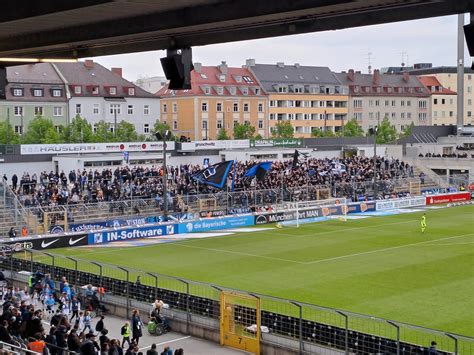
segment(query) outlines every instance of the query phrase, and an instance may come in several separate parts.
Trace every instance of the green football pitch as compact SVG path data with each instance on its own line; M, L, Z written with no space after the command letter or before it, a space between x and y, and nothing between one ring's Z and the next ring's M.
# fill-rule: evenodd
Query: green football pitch
M381 317L474 337L474 205L427 210L427 231L422 235L420 228L421 212L344 221L336 220L302 225L298 228L289 227L265 229L255 232L237 233L226 236L136 247L124 247L57 249L55 253L199 281L274 296Z

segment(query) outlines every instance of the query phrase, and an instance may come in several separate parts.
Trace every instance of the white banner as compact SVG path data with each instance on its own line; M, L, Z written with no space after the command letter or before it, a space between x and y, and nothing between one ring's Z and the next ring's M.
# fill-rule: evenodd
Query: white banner
M128 142L126 143L89 143L67 144L35 144L21 145L21 155L57 154L97 153L129 152L163 151L163 142ZM171 151L175 149L175 142L167 142L167 150Z
M210 141L197 141L185 143L181 143L181 150L186 151L204 150L227 149L250 148L250 140L212 140Z
M383 210L388 210L393 209L413 207L424 206L426 205L426 199L423 195L418 197L410 198L406 198L392 199L384 201L376 201L376 211Z

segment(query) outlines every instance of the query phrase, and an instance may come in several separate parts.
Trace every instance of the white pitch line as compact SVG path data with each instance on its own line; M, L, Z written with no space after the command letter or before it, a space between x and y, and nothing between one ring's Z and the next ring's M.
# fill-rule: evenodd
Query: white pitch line
M467 245L474 244L474 242L466 242L464 243L442 243L426 244L429 246L444 246L461 245Z
M166 341L159 343L155 344L158 346L159 346L175 342L183 340L190 338L192 337L190 336L187 336L183 337ZM145 350L146 349L151 348L151 345L138 349L141 351Z
M190 248L199 249L210 251L225 253L233 254L251 257L267 259L272 260L288 262L293 263L302 264L302 265L306 264L305 262L293 260L274 257L253 254L234 251L222 249L209 248L176 243L174 245Z
M330 261L359 256L371 254L381 252L394 250L412 246L427 244L435 242L439 240L448 240L467 236L474 235L474 233L469 233L471 234L467 234L443 238L408 244L392 247L380 249L364 252L345 255L324 259L307 262L304 264L308 265L320 263Z

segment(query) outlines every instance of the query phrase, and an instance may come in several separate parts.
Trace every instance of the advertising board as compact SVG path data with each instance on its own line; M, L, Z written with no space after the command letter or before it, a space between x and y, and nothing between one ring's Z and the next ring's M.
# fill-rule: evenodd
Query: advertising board
M376 203L373 201L367 201L369 202L365 202L349 203L347 206L347 212L348 214L357 213L371 212L376 210Z
M248 215L246 216L239 216L216 218L202 219L195 221L190 221L186 223L180 223L178 226L178 233L205 232L207 231L241 227L250 226L254 225L254 215Z
M250 146L253 147L302 147L303 145L303 139L293 138L281 138L277 139L271 139L251 140L250 142Z
M140 227L135 228L113 229L106 230L95 232L90 232L88 235L88 245L109 243L114 242L131 240L144 238L157 237L168 235L174 235L177 229L175 224L166 224L168 225L163 225Z
M209 140L207 141L201 141L187 142L181 143L181 150L184 151L209 150L224 149L235 149L250 148L250 140Z
M41 237L21 238L17 238L5 241L3 244L11 247L13 251L20 251L32 249L37 250L45 250L59 248L81 246L87 245L88 241L87 234L77 233L79 234L63 235L49 236Z
M471 200L471 196L470 192L465 191L467 192L460 192L443 194L435 195L430 195L425 197L426 204L429 205L443 204L457 202L462 202L469 201Z
M342 215L343 211L344 205L338 206L321 207L306 209L297 211L295 210L290 210L283 212L276 212L258 213L254 215L254 221L255 225L259 225L271 223L288 221L295 220L298 212L298 219L303 219L316 218L328 216L333 215Z
M420 197L406 198L392 199L381 201L376 201L376 211L383 210L388 210L402 208L417 207L426 205L426 198L423 196L418 196Z

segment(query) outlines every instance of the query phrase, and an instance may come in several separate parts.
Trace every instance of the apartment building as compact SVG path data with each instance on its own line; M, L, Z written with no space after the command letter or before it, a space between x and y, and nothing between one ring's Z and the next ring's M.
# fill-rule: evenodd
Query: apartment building
M341 129L343 122L348 116L348 90L347 86L342 85L328 67L302 66L298 64L287 65L283 63L269 64L256 64L253 59L249 59L245 66L253 73L267 95L269 102L268 114L269 120L269 135L272 129L279 121L290 121L294 129L295 137L304 138L310 137L313 130L320 129L335 132Z
M109 124L110 130L114 132L115 124L123 120L134 124L137 133L147 135L152 131L154 123L159 119L159 98L123 78L121 68L113 68L109 70L90 59L83 62L71 63L60 63L54 64L63 79L70 96L68 103L69 119L73 119L78 114L89 121L95 129L97 123L102 120Z
M410 74L421 76L434 76L444 88L453 91L457 91L457 67L433 67L431 68L410 71ZM464 125L474 125L474 70L466 67L464 71Z
M402 131L413 122L416 125L431 125L430 109L430 93L417 77L406 72L401 75L385 74L381 74L379 70L375 70L373 74L362 74L351 69L350 71L335 74L341 83L349 87L349 118L355 118L364 130L374 127L385 117L389 118L392 124L396 127L398 131Z
M40 116L52 119L58 130L60 126L66 124L68 115L67 92L64 83L53 66L48 63L40 63L38 64L7 67L7 75L6 100L0 100L0 120L9 121L15 132L21 135L25 132L29 124L35 117Z
M212 140L216 139L220 130L224 128L229 136L233 136L233 127L238 123L242 124L247 122L256 128L256 133L264 138L268 136L268 124L266 119L267 107L267 98L253 74L246 67L240 68L229 67L224 61L219 66L203 66L199 63L195 63L191 76L192 89L179 91L171 90L166 86L155 94L161 98L161 120L171 127L175 135L183 135L194 140Z
M433 125L456 125L457 115L457 96L456 92L443 87L435 76L420 76L419 80L431 94L431 98L430 113L431 119Z

